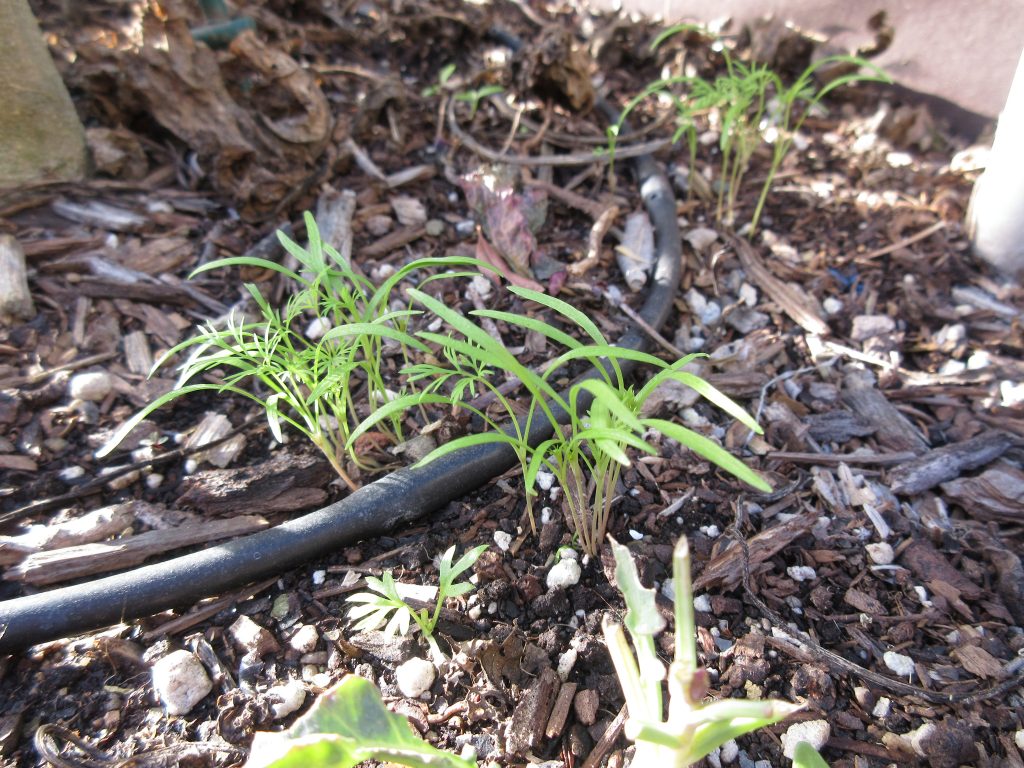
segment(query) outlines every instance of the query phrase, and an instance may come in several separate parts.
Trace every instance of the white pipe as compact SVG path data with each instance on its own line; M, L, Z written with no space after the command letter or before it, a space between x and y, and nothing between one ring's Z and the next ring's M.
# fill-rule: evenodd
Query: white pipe
M1005 107L1000 116L992 149L986 169L976 182L967 214L967 226L975 255L985 260L1004 273L1013 274L1024 273L1024 53L1022 53L1007 99Z

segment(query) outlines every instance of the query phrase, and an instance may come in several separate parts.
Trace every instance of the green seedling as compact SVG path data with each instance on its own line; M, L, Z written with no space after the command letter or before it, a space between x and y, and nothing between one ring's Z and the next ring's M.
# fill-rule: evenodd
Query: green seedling
M407 718L387 710L378 691L372 683L356 675L350 675L320 696L307 713L297 719L290 728L282 732L256 732L245 768L350 768L370 760L419 768L476 768L475 755L460 757L433 747L415 734Z
M244 256L215 260L193 271L192 276L211 270L239 266L269 270L287 277L297 288L281 309L271 306L255 283L244 284L260 313L256 321L230 315L222 328L210 322L195 336L173 347L154 365L154 372L179 353L188 352L174 389L160 397L125 423L97 455L107 455L143 419L160 407L184 395L205 390L236 393L255 401L265 410L270 430L278 441L283 440L282 424L298 430L322 451L340 477L353 489L357 487L344 468L345 453L359 465L359 457L347 438L362 416L355 397L362 391L361 406L371 412L393 397L385 383L384 362L386 345L395 345L404 356L411 350L427 352L425 345L404 330L415 311L390 309L389 304L396 285L418 269L471 264L467 258L418 259L399 270L377 287L356 271L329 245L322 242L313 216L305 214L309 243L305 249L279 231L280 244L299 262L298 272L266 259ZM315 318L326 331L320 339L307 338L302 329ZM401 422L391 417L382 426L393 441L400 436Z
M829 768L828 763L824 760L813 746L807 742L801 741L795 746L793 757L793 768Z
M475 117L479 107L480 102L487 97L499 94L504 90L498 85L485 85L475 89L470 89L456 93L454 97L456 101L470 103L470 118Z
M685 136L688 144L691 176L695 171L698 142L698 116L714 115L718 124L721 161L715 219L731 225L735 221L738 195L753 155L764 142L772 145L771 163L750 223L750 237L755 232L775 176L793 145L793 137L825 96L843 85L865 81L892 82L882 70L864 59L852 56L833 56L812 63L789 88L767 65L744 63L733 58L726 46L720 45L726 73L712 80L696 76L674 76L652 82L626 105L617 125L609 129L609 146L612 151L624 120L639 104L654 95L668 98L675 108L677 128L673 139L676 143ZM815 76L822 68L846 65L853 70L819 87L814 86ZM677 25L666 30L652 42L652 50L677 33L694 29L693 25ZM677 88L686 92L677 95Z
M439 72L436 84L424 88L421 92L422 98L429 98L440 94L445 88L448 82L454 74L456 70L456 66L453 62L444 66Z
M348 613L349 618L356 622L352 628L357 631L385 627L384 631L386 635L407 634L411 626L410 621L414 622L426 640L435 659L444 659L434 635L441 609L447 599L461 596L473 590L474 586L468 582L456 582L457 577L473 566L487 548L484 544L467 551L456 563L452 564L455 548L453 544L441 557L439 563L439 581L436 603L432 612L424 608L418 611L411 607L399 593L397 585L390 570L384 572L381 579L369 575L366 580L369 591L357 593L348 597L346 601L357 604Z
M445 321L453 331L447 334L420 331L415 336L440 348L443 359L407 367L409 378L423 388L383 406L354 430L350 441L394 413L427 405L469 410L491 428L487 431L460 437L440 446L419 463L424 464L469 446L498 443L511 447L524 474L528 517L534 526L532 510L536 474L546 466L556 475L565 492L568 516L587 554L596 554L604 536L621 467L628 466L627 446L650 454L656 451L642 436L650 428L672 438L758 489L771 490L763 479L711 440L671 421L638 417L641 406L660 384L670 378L692 387L708 400L760 434L760 428L739 406L699 377L682 369L698 355L690 355L671 366L650 354L611 345L588 316L566 302L530 289L513 286L509 290L521 298L535 302L577 331L588 343L541 319L506 311L476 310L471 314L544 335L547 340L566 349L539 372L524 366L503 344L470 320L422 291L408 291L414 301ZM630 360L661 369L638 393L626 385L619 362ZM592 364L596 376L574 384L565 397L552 382L574 361ZM516 378L529 397L524 413L494 379L498 371ZM550 428L552 436L534 447L529 439L538 421ZM471 400L484 392L494 399L495 407L481 409Z
M611 540L616 564L616 580L627 605L625 624L632 642L632 650L620 623L605 616L603 632L626 702L628 717L624 727L625 736L636 743L633 765L681 768L697 762L730 739L778 722L802 708L798 705L775 700L747 700L733 699L705 702L708 690L708 673L698 665L688 542L684 536L676 544L673 557L675 640L674 659L667 671L658 656L655 638L665 627L665 620L656 608L654 590L643 587L628 549ZM667 678L668 695L667 718L663 706L663 686Z

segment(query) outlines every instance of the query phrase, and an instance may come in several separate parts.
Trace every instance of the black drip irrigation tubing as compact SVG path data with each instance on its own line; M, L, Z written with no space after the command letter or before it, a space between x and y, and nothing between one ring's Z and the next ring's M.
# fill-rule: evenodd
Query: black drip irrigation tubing
M326 556L349 544L383 535L477 489L515 464L513 450L498 443L463 449L424 466L400 469L331 505L269 529L197 552L122 573L0 603L0 654L12 654L36 644L89 631L185 605L252 583ZM650 288L640 315L653 328L660 328L669 315L680 279L681 249L674 199L670 184L650 155L632 161L641 195L655 232L655 260ZM635 326L621 337L617 345L638 350L647 346L647 336ZM550 436L550 425L540 422L530 433L533 445ZM630 360L619 363L625 376L635 367ZM598 104L606 115L615 116L615 110L606 104Z

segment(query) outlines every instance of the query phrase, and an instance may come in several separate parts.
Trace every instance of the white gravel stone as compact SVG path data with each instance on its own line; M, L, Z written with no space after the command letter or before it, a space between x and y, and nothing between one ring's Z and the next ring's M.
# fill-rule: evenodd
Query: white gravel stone
M200 660L193 654L185 650L177 650L163 657L154 664L151 671L154 688L168 715L185 715L212 690L212 684Z
M709 595L703 594L693 598L694 610L703 613L710 613L712 609L711 601Z
M568 588L578 583L581 577L581 567L574 559L564 558L553 565L549 571L546 578L546 583L549 590Z
M98 402L103 400L111 392L113 385L113 378L107 372L88 372L75 375L69 380L69 396L75 400Z
M795 581L800 582L813 580L817 578L816 572L814 568L809 566L791 566L786 569L789 576Z
M319 642L319 634L316 628L312 625L302 625L288 641L289 646L301 654L307 654L312 652L316 647Z
M412 698L417 698L429 690L436 677L436 671L434 665L425 659L417 657L413 657L396 668L396 681L399 689L403 695Z
M279 719L286 717L296 711L304 704L306 696L306 690L301 681L292 679L283 684L273 686L267 692L267 697L276 700L271 706L271 711L274 718Z
M817 750L821 749L829 739L831 732L830 724L825 720L811 720L792 724L781 737L784 755L791 759L796 746L800 741L806 741Z
M886 718L890 713L892 704L891 699L884 697L880 697L872 709L872 716L878 719Z
M866 544L865 548L869 557L873 563L880 565L890 565L894 560L895 556L893 548L889 543L884 542Z
M493 540L500 550L504 552L509 550L513 538L511 534L503 531L498 530L493 533Z
M555 478L553 474L548 472L538 471L536 477L536 485L543 491L549 491L553 485Z
M722 744L720 751L720 757L723 763L729 764L735 761L739 754L739 747L735 739L731 739Z
M1014 741L1016 746L1024 752L1024 729L1015 732L1014 737Z
M570 648L559 656L556 671L562 681L567 680L577 660L578 656L577 649Z
M913 674L915 668L913 660L911 657L891 651L888 651L883 654L883 660L886 666L895 674L901 677L908 677Z
M242 615L228 629L229 634L238 646L246 652L255 652L257 656L261 657L267 653L281 650L274 637L267 629L259 625L249 617Z

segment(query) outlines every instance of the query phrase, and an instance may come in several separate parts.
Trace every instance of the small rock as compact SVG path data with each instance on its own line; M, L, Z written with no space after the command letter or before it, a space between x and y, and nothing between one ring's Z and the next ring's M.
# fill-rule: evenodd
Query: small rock
M855 341L862 341L893 332L896 328L895 320L887 315L860 315L853 318L853 321L850 338Z
M880 565L889 565L894 561L895 555L893 548L888 542L878 542L865 545L868 556L873 563Z
M113 377L107 372L87 372L75 375L70 379L68 388L70 399L89 402L98 402L104 400L113 389Z
M320 639L317 629L312 625L303 625L295 632L289 640L289 646L301 654L309 654L315 649Z
M403 695L412 698L417 698L429 690L436 677L436 671L434 665L427 660L417 657L413 657L396 668L396 681L399 689Z
M306 690L302 682L293 679L285 683L271 687L266 694L269 699L276 700L271 705L271 711L274 719L281 719L295 712L304 704L306 696Z
M574 648L570 648L559 656L556 668L559 677L563 682L567 680L578 658L578 651Z
M260 657L266 654L279 651L280 647L272 634L265 628L259 625L247 616L241 616L229 627L229 634L243 652L251 652Z
M185 715L210 692L213 686L200 660L187 650L177 650L163 657L154 664L151 671L153 687L169 715Z
M376 237L381 237L387 234L391 229L393 225L393 221L391 217L386 215L374 215L367 219L365 225L368 233Z
M508 551L512 542L512 535L504 531L496 530L493 535L493 539L500 550L504 552Z
M424 228L427 235L431 237L439 237L445 232L445 223L439 219L430 219L425 223Z
M791 566L786 569L788 575L795 581L800 582L813 580L817 578L816 572L814 568L809 566Z
M739 752L739 748L735 739L731 739L722 744L720 751L720 758L723 763L728 764L732 763L737 759Z
M825 720L812 720L792 724L781 737L784 755L792 760L797 743L805 741L817 750L821 749L828 740L831 734L830 724Z
M588 727L595 723L600 703L600 699L598 691L594 689L586 689L578 692L575 696L573 702L574 711L579 722Z
M828 296L823 300L822 305L825 312L829 315L835 315L842 311L844 306L842 300L832 296Z
M538 471L535 478L537 486L541 490L546 492L550 490L554 483L556 477L551 473L542 471Z
M579 581L581 577L581 569L579 564L574 559L564 558L553 565L547 574L546 581L549 590L564 589L576 585Z
M709 249L711 245L717 241L719 236L715 230L704 228L693 228L683 236L694 250L698 252L703 253Z
M391 205L399 222L404 226L411 226L424 224L427 220L427 215L425 207L421 201L415 198L408 196L393 197L390 201Z
M883 654L883 660L886 666L895 674L900 677L910 677L913 673L915 668L913 660L911 657L891 651L888 651Z

